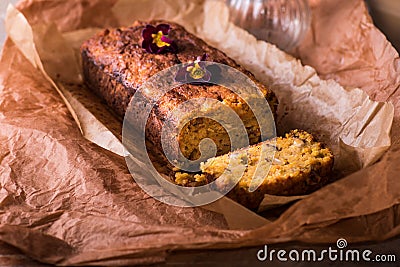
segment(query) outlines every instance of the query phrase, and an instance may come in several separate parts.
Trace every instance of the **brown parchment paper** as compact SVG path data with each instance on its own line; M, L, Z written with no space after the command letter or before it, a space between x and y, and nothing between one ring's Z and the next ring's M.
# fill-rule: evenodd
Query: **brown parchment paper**
M399 153L398 112L400 108L397 89L399 85L398 55L380 32L373 27L362 1L352 0L340 11L352 16L349 28L363 32L357 40L347 40L347 28L340 28L341 16L327 16L337 1L313 2L314 21L311 33L314 37L305 41L296 52L304 62L310 57L315 57L317 49L328 51L335 48L316 42L330 31L339 39L346 42L337 53L344 58L359 62L357 68L341 65L327 71L324 65L312 64L318 72L340 81L351 94L353 87L359 87L377 100L391 100L395 108L394 125L391 136L394 144L379 162L321 189L293 205L276 220L254 230L230 230L225 215L199 208L178 208L164 205L147 196L134 184L121 157L90 142L82 136L84 127L73 120L79 121L73 99L77 99L69 88L73 87L84 96L85 92L74 85L57 84L59 92L54 89L54 84L42 73L38 58L33 54L33 60L28 60L21 51L20 43L7 40L0 63L1 91L0 115L1 190L0 239L19 248L29 255L44 262L62 264L124 264L162 262L169 251L181 249L229 248L297 240L314 243L333 242L339 237L345 237L349 242L386 239L400 234L399 219L400 186L398 182L400 157ZM52 20L65 40L72 38L67 32L97 27L116 26L123 17L115 16L118 6L128 2L120 2L110 10L115 1L91 1L89 5L78 0L74 1L26 1L18 6L37 33L46 32ZM195 8L200 2L187 3L188 17L207 10L206 15L213 15L212 10ZM136 1L144 7L164 5L156 1ZM268 47L278 58L293 59L272 47ZM357 78L346 81L344 73L358 71ZM194 25L193 32L212 19L208 17ZM285 89L294 85L283 81L274 86ZM306 67L315 82L320 82L312 69ZM371 120L382 110L378 107L370 115ZM152 13L142 10L140 15L152 17ZM266 72L264 81L268 81L272 72ZM93 115L97 109L84 107ZM110 130L117 133L118 127L114 125ZM230 54L248 67L238 56ZM369 68L373 68L374 77L370 76ZM262 65L253 67L260 70L266 66ZM362 81L369 79L368 88ZM252 69L258 77L263 76ZM169 1L172 6L178 1ZM376 129L385 133L387 129ZM212 42L210 33L207 41ZM361 48L359 42L366 46Z
M7 28L11 39L15 41L21 52L43 72L45 77L52 83L67 104L77 123L84 137L96 144L121 156L126 156L121 141L121 121L112 115L107 113L107 108L93 93L88 91L82 83L82 78L80 72L80 54L79 50L80 44L98 30L90 28L67 33L64 38L56 28L54 24L44 25L36 25L32 28L20 12L9 5L7 16ZM224 214L230 229L251 229L265 224L269 221L251 212L247 209L228 199L225 198L205 206L204 208ZM136 175L149 176L151 172L141 172ZM23 29L23 31L12 31L13 28Z
M266 42L258 42L251 35L229 23L227 9L222 1L200 1L196 2L178 1L158 1L156 6L146 2L135 2L120 0L113 6L112 10L120 25L129 25L136 19L162 18L179 22L220 49L224 50L251 70L277 93L281 104L279 110L278 131L282 133L294 128L306 129L316 135L334 151L336 169L343 174L352 172L375 162L390 145L389 133L393 117L393 106L389 103L377 103L368 99L367 95L358 89L345 89L335 82L321 80L312 67L302 66L299 61ZM123 151L119 132L115 132L118 138L106 129L111 127L109 120L100 120L101 114L94 115L90 110L86 110L84 106L92 105L93 97L89 92L88 98L77 97L77 91L62 83L83 83L80 71L80 53L79 48L82 42L100 29L86 28L61 34L52 23L42 24L37 22L32 29L32 34L27 35L20 31L15 34L9 31L10 37L18 43L23 43L20 39L33 35L35 52L29 51L30 46L19 48L32 61L36 61L32 54L41 61L36 64L43 67L54 83L57 83L65 98L73 109L84 136L88 139L102 147L121 155ZM286 197L274 202L266 196L267 201L263 201L259 211L285 203ZM7 21L12 21L14 16L10 10ZM230 211L233 207L227 207L222 213ZM254 226L241 225L244 230ZM215 26L220 26L212 32L207 32ZM162 11L156 7L163 5ZM25 43L33 42L27 39ZM228 224L234 223L228 220ZM216 9L219 13L215 14Z

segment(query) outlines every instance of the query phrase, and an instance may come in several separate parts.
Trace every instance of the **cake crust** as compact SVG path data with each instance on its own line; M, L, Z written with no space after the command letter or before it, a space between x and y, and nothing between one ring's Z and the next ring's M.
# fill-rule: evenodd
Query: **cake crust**
M144 82L157 73L177 64L192 62L199 56L207 54L207 61L210 61L227 65L240 71L249 77L258 87L270 105L271 111L275 115L278 102L273 92L255 79L253 75L219 50L210 46L200 39L185 30L182 26L169 22L156 20L148 22L138 21L131 26L126 28L106 29L99 33L82 44L81 49L84 79L89 88L99 95L114 112L122 119L132 97ZM167 117L168 112L188 100L196 98L210 98L218 100L235 110L245 124L251 144L259 142L261 137L255 117L245 106L243 99L225 87L216 85L192 84L184 84L166 93L153 108L146 125L146 139L155 145L156 149L162 151L161 140L161 130ZM229 152L230 148L228 136L221 131L218 123L210 123L210 121L200 119L193 122L198 129L206 129L194 134L192 129L196 128L189 125L190 134L184 134L184 130L179 137L179 144L184 156L191 160L199 158L198 142L192 142L192 138L199 141L205 138L210 138L216 141L219 155ZM165 23L171 26L169 37L176 42L178 49L177 53L150 54L141 47L143 29L149 24L155 25ZM211 136L217 131L218 136Z

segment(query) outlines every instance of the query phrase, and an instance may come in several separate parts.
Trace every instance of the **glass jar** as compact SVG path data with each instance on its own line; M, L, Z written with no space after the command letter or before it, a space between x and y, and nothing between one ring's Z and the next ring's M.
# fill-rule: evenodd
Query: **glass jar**
M226 0L230 13L230 21L254 35L258 39L267 41L276 45L283 50L289 51L299 44L306 34L310 26L311 16L311 12L307 0Z

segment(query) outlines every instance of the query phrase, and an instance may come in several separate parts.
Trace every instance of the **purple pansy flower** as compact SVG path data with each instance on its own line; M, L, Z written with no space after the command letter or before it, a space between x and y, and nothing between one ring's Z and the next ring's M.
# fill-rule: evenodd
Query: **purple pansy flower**
M146 25L145 29L142 31L142 35L143 39L142 46L147 52L159 54L165 52L176 52L177 48L176 44L168 37L169 32L171 28L169 24L160 24L155 27L151 25Z
M204 54L201 58L200 56L192 63L188 63L190 64L185 65L179 69L175 77L175 81L182 83L206 83L210 81L211 77L211 72L206 68L204 60L205 61L206 60L208 55Z

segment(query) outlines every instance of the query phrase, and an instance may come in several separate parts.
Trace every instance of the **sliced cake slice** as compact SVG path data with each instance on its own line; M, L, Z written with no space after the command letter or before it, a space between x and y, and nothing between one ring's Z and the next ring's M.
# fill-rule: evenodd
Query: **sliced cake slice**
M216 184L219 189L227 187L236 182L235 178L241 174L240 180L228 194L227 196L233 199L243 205L251 209L257 209L265 194L288 196L291 195L300 195L309 193L321 187L327 182L333 166L333 153L321 143L316 141L312 135L304 131L298 130L293 130L284 137L278 137L272 140L268 140L224 155L212 158L201 164L201 174L192 174L180 172L175 173L175 182L182 185L204 184L216 180ZM255 191L251 192L252 182L260 185ZM259 176L263 173L263 177Z

